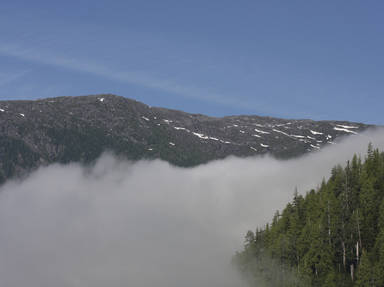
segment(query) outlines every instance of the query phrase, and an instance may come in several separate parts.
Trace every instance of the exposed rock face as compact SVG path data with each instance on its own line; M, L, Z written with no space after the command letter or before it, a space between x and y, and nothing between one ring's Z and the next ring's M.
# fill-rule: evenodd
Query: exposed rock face
M290 158L319 149L341 136L357 134L372 126L357 123L329 121L291 120L254 116L233 116L218 118L161 108L155 108L127 98L111 95L97 95L78 97L63 97L32 101L0 101L0 182L38 166L55 162L63 163L74 162L90 163L108 149L131 160L160 158L178 166L192 166L231 155L245 157L269 152L278 158Z

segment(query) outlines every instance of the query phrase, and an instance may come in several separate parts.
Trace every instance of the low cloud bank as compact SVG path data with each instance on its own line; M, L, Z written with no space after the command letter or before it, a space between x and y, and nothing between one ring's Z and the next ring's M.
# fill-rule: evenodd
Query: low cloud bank
M292 198L295 187L302 193L319 185L323 177L327 178L332 167L336 164L344 164L355 152L364 156L369 141L376 147L384 149L384 132L380 130L359 136L348 137L347 141L342 142L296 160L280 161L267 157L260 157L243 159L231 158L188 169L177 168L161 161L144 161L133 163L117 159L111 155L103 155L91 169L75 164L63 166L54 165L40 169L21 182L9 182L0 189L0 285L10 287L16 286L47 287L127 286L136 287L194 287L198 286L221 287L242 286L242 282L229 267L230 258L241 246L244 233L248 230L264 224L271 219L275 210L283 208Z

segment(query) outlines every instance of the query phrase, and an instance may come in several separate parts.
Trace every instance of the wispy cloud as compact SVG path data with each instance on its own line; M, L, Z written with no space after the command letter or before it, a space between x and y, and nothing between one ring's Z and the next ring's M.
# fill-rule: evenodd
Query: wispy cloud
M235 106L240 108L249 109L249 103L243 105L239 100L232 97L214 92L207 91L197 87L180 84L172 79L164 79L156 78L141 72L125 70L124 71L118 70L102 65L96 63L54 54L47 51L38 51L34 49L26 49L18 45L10 44L0 44L0 54L7 56L14 57L22 60L39 63L40 64L58 67L73 71L91 74L107 79L118 81L124 83L136 85L188 98L216 103L227 106Z

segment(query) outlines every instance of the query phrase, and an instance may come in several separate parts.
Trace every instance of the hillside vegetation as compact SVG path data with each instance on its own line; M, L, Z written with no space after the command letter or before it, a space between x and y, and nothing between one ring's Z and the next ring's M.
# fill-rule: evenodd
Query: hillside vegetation
M332 169L331 177L326 183L324 179L319 189L309 191L304 197L295 192L293 201L287 205L281 213L276 212L271 223L254 232L250 231L246 234L244 249L233 257L233 262L254 286L384 286L384 153L369 145L367 154L363 160L357 155L343 167L337 166Z
M294 158L310 152L316 151L343 138L360 134L375 126L343 121L292 120L257 116L245 116L213 117L162 108L151 107L137 101L113 95L91 95L92 96L50 98L32 101L0 101L0 184L13 177L21 176L41 166L57 163L79 162L85 164L94 162L106 151L112 152L120 157L131 160L152 159L161 159L177 166L190 167L231 156L244 157L268 154L281 159Z

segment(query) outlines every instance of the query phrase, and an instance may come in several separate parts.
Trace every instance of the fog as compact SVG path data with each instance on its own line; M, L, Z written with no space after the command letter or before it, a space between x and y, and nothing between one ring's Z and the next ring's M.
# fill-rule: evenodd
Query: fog
M83 167L77 164L57 165L41 168L21 181L10 181L0 188L0 285L10 287L28 286L33 287L88 287L122 286L139 287L225 287L242 286L241 280L230 267L231 256L240 249L246 232L270 221L275 211L284 207L292 198L295 188L301 193L317 187L323 178L327 178L334 164L344 164L355 152L364 156L369 141L376 147L384 148L384 131L377 131L358 136L350 136L347 140L295 160L280 161L269 157L260 157L241 159L233 157L188 169L178 168L161 161L142 161L134 163L117 158L110 154L104 154L92 167Z

